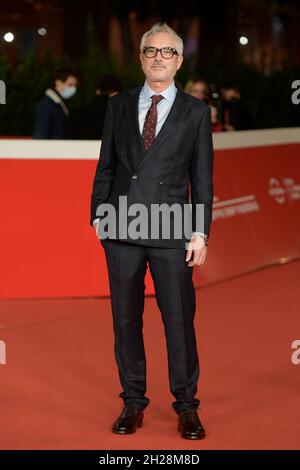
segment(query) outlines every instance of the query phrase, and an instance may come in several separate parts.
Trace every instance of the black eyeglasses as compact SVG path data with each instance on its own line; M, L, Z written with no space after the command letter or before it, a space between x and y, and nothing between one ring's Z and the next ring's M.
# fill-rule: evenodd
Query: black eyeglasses
M172 59L174 55L178 55L177 49L169 47L159 48L161 49L154 47L144 47L143 50L143 52L147 58L152 58L156 57L157 53L160 52L163 58L168 59Z

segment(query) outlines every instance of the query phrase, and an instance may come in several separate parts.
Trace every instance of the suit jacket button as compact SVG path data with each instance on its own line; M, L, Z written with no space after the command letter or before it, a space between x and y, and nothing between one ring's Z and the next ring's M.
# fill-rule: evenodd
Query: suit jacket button
M164 182L163 180L159 180L158 182L161 186L162 184L163 186Z
M132 179L136 179L134 180L138 179L138 176L134 174L133 176L132 174Z

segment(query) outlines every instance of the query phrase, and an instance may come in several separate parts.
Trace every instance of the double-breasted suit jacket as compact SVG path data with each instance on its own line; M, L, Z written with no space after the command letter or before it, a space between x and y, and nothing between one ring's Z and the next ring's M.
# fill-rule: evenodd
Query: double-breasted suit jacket
M205 103L185 93L178 88L175 100L166 120L149 149L145 151L141 134L139 129L138 114L139 96L142 86L127 92L122 92L110 98L107 107L101 150L94 180L91 204L91 214L90 223L99 216L97 209L102 203L109 203L115 208L118 220L116 234L117 239L150 246L179 248L185 246L186 236L177 239L171 227L169 238L164 238L161 231L162 217L150 220L151 204L167 204L171 206L175 203L180 205L189 204L192 210L190 220L191 232L201 232L209 235L212 216L213 188L213 152L210 109ZM119 219L119 196L126 196L128 207L136 203L144 205L148 211L149 219L148 236L131 240L121 224L129 224L133 217ZM158 225L159 237L151 238L150 223ZM198 205L204 208L204 218L196 217ZM174 226L174 218L171 213L170 220Z

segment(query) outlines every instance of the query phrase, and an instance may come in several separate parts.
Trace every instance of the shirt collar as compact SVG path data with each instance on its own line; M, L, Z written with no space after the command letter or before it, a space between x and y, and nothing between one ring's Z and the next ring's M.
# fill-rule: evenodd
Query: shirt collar
M174 100L175 94L176 96L177 91L174 80L163 92L159 93L162 96L168 101L170 101ZM146 81L145 80L143 87L141 91L145 99L150 99L152 95L157 95L158 93L152 90Z

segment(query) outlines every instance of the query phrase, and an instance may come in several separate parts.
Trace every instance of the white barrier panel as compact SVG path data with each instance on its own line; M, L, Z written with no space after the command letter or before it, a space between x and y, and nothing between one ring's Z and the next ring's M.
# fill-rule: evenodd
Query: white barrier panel
M108 280L104 254L98 239L89 224L91 190L100 148L100 141L65 141L0 139L0 210L1 216L0 251L2 273L0 287L0 298L40 297L93 296L109 294ZM214 135L215 159L215 197L213 211L213 223L207 260L204 266L194 272L196 285L208 284L273 263L285 262L300 256L300 128L233 132ZM147 293L154 293L152 281L148 273L146 280Z

